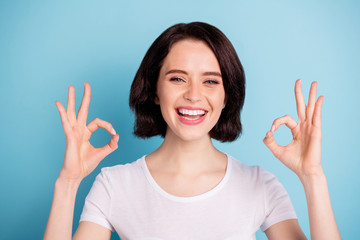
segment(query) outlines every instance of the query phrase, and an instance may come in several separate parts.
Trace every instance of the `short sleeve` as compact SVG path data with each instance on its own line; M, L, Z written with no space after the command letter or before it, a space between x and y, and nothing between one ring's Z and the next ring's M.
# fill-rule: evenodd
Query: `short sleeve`
M100 174L98 174L89 193L86 197L84 207L79 221L89 221L98 224L107 228L114 232L114 228L109 220L109 215L111 208L111 187L108 180L107 173L107 168L103 168Z
M263 170L262 174L264 190L265 198L264 202L265 208L265 219L261 226L261 230L264 231L272 225L285 220L292 219L297 219L297 217L289 196L286 190L274 175L267 171L262 169Z

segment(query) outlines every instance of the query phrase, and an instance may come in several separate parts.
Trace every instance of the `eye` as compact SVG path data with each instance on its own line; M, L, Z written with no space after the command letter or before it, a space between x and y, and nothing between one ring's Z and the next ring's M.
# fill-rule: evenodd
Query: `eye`
M206 80L205 83L208 84L214 85L215 84L219 84L219 81L215 80Z
M184 80L182 78L176 77L172 77L171 79L170 77L170 81L179 82L183 82Z

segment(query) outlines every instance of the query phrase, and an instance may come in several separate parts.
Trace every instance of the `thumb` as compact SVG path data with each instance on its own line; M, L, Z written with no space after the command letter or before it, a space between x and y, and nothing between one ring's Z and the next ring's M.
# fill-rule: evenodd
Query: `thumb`
M264 139L263 140L264 144L266 145L276 158L279 158L284 150L284 148L285 147L278 145L274 139L273 133L270 131L268 131Z
M105 158L108 155L117 149L118 147L119 134L117 134L113 136L109 142L109 143L104 146L100 148L98 148L98 159L100 160L99 162Z

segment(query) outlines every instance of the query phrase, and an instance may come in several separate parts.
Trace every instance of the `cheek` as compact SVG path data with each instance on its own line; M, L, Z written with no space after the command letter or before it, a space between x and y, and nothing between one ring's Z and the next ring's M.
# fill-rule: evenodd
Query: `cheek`
M225 94L223 93L216 93L218 94L214 94L212 97L213 100L212 105L214 117L216 118L216 122L219 121L221 114L225 106Z
M171 96L168 94L164 94L164 92L159 91L158 100L158 105L160 105L160 107L161 113L163 117L166 122L168 121L171 115L171 113L173 110L173 104Z
M170 104L171 99L169 98L168 94L163 94L163 92L159 92L159 95L157 95L158 103L161 107L161 108L165 108L167 105L171 105Z

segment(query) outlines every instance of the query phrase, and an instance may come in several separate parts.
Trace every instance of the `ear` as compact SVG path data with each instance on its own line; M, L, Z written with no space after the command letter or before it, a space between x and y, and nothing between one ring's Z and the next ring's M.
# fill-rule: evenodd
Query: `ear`
M223 105L223 109L222 107L223 110L226 106L227 101L228 97L226 95L225 97Z
M155 98L154 101L156 105L160 105L160 101L157 95L158 94L155 94Z

